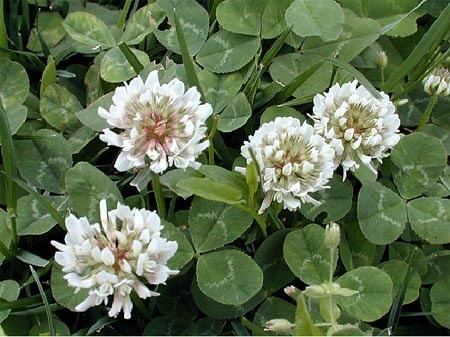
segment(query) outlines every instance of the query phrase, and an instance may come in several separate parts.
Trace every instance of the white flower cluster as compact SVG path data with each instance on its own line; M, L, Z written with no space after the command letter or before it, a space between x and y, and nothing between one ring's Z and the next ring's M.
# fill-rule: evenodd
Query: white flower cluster
M256 131L254 135L249 137L249 141L244 143L241 150L248 163L253 161L251 150L259 166L262 179L262 188L266 195L258 213L263 213L270 205L273 200L283 204L284 208L291 210L299 208L302 202L318 203L308 194L323 189L333 174L334 166L334 151L325 141L322 137L314 133L314 128L306 123L301 124L298 119L290 117L278 117L273 121L264 124ZM239 171L245 173L244 168Z
M430 74L423 79L423 83L425 92L432 96L442 96L442 97L450 95L450 72L448 68L440 66L433 70Z
M381 99L376 98L363 86L359 86L356 80L342 85L336 84L323 94L317 94L314 98L313 113L311 117L314 121L314 128L319 135L323 136L336 152L335 161L336 166L341 165L344 172L344 179L348 170L354 171L363 163L376 174L376 169L372 166L372 158L382 163L382 158L388 156L387 151L394 147L400 139L399 131L400 121L394 105L386 94L381 92Z
M144 82L139 76L131 80L129 84L117 88L112 98L113 104L108 111L100 107L98 111L99 116L107 120L108 124L115 128L124 130L118 135L109 129L104 129L100 139L110 145L122 148L114 167L120 171L148 169L153 172L161 173L171 166L182 168L192 167L197 168L200 164L195 160L201 152L209 146L209 141L205 140L206 130L205 122L212 113L212 107L208 104L201 104L199 91L194 87L190 88L185 92L184 83L175 78L167 84L160 84L157 70L150 73Z
M76 288L76 292L82 289L89 289L89 293L86 299L74 309L78 311L85 311L89 308L103 303L107 305L109 296L114 296L108 316L115 317L123 310L125 319L130 319L133 305L130 298L130 293L134 290L139 297L143 299L160 294L149 289L142 281L145 280L152 285L164 284L170 275L176 275L179 271L168 269L167 264L168 260L174 255L178 247L177 241L169 241L161 236L162 225L159 217L155 212L151 212L144 209L132 209L119 203L116 209L108 212L105 200L101 200L100 205L101 226L97 223L91 225L85 217L78 218L70 214L66 219L67 233L65 237L65 244L55 241L50 242L60 251L55 254L55 260L61 267L69 286Z
M311 193L327 188L326 184L333 175L334 169L341 165L343 169L344 179L348 170L354 171L362 163L375 172L372 162L372 158L382 162L382 158L388 156L388 150L395 146L400 138L399 132L400 120L395 111L395 107L387 95L381 92L381 100L374 97L362 86L358 86L357 80L341 85L335 84L327 93L315 95L312 118L314 122L314 127L291 117L278 117L273 121L262 125L241 148L241 153L248 163L255 159L259 167L262 188L265 197L259 212L264 212L273 201L283 204L284 208L294 210L300 208L302 203L320 203L311 197ZM245 174L245 168L236 169Z

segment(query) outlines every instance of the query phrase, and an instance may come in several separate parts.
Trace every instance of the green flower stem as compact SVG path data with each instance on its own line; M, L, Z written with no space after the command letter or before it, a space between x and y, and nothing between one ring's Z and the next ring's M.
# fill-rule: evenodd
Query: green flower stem
M417 129L417 131L422 131L425 125L429 122L433 108L434 108L438 100L438 96L436 96L434 95L430 97L430 100L425 111L420 120Z
M218 118L219 118L217 115L213 117L212 121L212 125L211 130L208 137L209 142L208 155L208 161L209 165L214 165L215 163L214 156L214 152L215 152L213 139L217 130Z
M162 219L166 219L166 214L165 201L162 193L162 189L158 174L154 173L152 173L152 177L151 182L152 180L152 185L155 196L157 206L157 210L159 215Z
M266 226L266 224L263 217L258 214L252 209L253 216L259 226L264 237L265 238L269 237L268 236Z
M334 315L333 308L333 302L334 304L333 298L333 294L330 293L328 296L329 296L329 305L330 323L332 328L336 329L336 325L337 325ZM336 248L329 248L330 252L330 262L329 277L329 281L330 285L331 285L333 281L334 267L333 269L334 261L334 257Z

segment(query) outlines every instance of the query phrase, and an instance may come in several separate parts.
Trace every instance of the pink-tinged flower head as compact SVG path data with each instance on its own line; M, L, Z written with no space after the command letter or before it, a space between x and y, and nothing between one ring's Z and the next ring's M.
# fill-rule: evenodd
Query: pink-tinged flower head
M109 297L114 296L108 316L115 317L123 310L125 319L131 318L132 303L129 294L134 290L138 296L144 299L153 296L159 296L157 292L151 291L141 280L145 280L151 285L164 284L170 275L176 275L178 271L167 268L167 262L176 252L178 245L176 241L169 241L161 236L162 225L159 217L156 212L151 212L144 209L132 209L119 203L116 209L108 212L105 200L101 200L100 205L101 224L96 223L91 225L85 217L79 219L73 215L69 215L66 220L67 233L65 237L65 244L55 241L50 242L59 250L55 255L55 262L62 266L64 277L70 286L76 288L75 293L80 289L89 289L87 298L76 307L75 311L85 311L91 307L102 304L107 305Z
M123 148L116 161L115 166L119 171L126 171L132 169L140 170L148 168L152 172L161 173L171 166L182 168L192 167L197 169L200 165L196 160L200 153L209 146L209 141L205 138L207 129L205 122L212 113L212 107L208 104L201 104L199 91L194 87L190 88L186 91L183 82L177 79L172 80L166 84L160 84L157 70L150 72L145 82L139 76L131 80L129 84L117 88L112 98L113 104L108 111L100 107L98 111L99 116L105 119L111 127L122 129L119 134L105 128L99 138L109 145Z

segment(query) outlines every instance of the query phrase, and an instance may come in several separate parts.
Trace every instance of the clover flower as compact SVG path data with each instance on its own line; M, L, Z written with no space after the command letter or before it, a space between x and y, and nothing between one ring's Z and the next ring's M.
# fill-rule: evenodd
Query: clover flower
M442 97L450 95L450 72L448 68L442 66L438 66L440 67L435 68L432 72L423 79L423 83L425 92L432 96L442 96Z
M89 308L103 303L107 305L109 296L114 296L108 315L115 318L123 310L125 319L130 319L133 305L130 298L130 293L134 290L141 299L160 295L143 284L143 280L152 285L164 284L170 275L178 274L178 270L172 270L167 267L167 262L176 252L178 245L176 241L169 241L161 236L162 225L159 217L156 213L142 209L132 209L119 203L116 209L108 212L105 199L100 204L101 225L89 223L86 217L78 218L71 214L65 220L67 231L65 238L65 244L55 241L50 242L60 251L55 253L55 260L61 267L69 286L76 288L75 293L82 289L89 289L87 298L76 307L75 311L85 311Z
M148 168L155 173L161 173L171 166L182 168L192 167L197 169L200 165L196 160L200 153L210 145L205 137L207 129L205 122L212 113L212 107L208 104L201 104L200 94L194 86L185 91L184 83L177 79L173 79L167 84L160 84L157 70L150 72L145 82L139 76L131 80L129 84L117 88L112 98L113 103L108 111L100 107L98 111L99 116L107 120L110 126L123 130L118 134L108 129L104 129L100 139L110 145L123 148L115 163L115 168L122 172L132 169L137 171Z
M381 163L383 158L388 156L388 150L395 146L400 139L399 131L400 121L394 105L386 94L381 92L381 99L376 98L363 86L359 86L356 80L342 85L336 84L323 94L317 94L314 98L313 113L310 117L314 120L314 127L317 133L323 136L336 152L335 161L336 166L341 165L344 171L344 180L348 170L355 171L362 163L375 173L375 169L372 164L372 159L376 159Z
M302 203L309 203L320 204L309 194L326 188L327 181L332 177L334 166L333 162L334 156L334 151L325 141L322 137L314 133L314 128L306 123L301 124L298 119L290 117L278 117L273 121L262 125L244 144L240 149L248 164L253 161L252 154L253 153L259 167L260 172L262 189L265 194L259 213L263 213L270 205L273 200L283 204L284 209L295 210L300 208ZM246 173L244 168L236 168L239 172Z

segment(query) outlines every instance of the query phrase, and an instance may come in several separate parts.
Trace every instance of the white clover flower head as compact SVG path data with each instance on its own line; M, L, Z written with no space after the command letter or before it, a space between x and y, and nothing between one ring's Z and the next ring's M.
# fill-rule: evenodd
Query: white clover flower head
M134 290L139 297L144 299L153 296L158 296L159 293L152 291L143 283L142 279L153 285L164 284L170 275L176 275L179 271L168 269L167 264L168 260L174 255L178 247L177 241L169 241L161 236L162 225L157 213L142 209L131 208L118 203L116 210L107 211L106 200L101 200L100 205L101 226L97 223L91 225L86 217L78 218L71 214L65 220L67 231L65 238L65 244L55 241L50 242L60 251L55 253L55 260L61 267L69 286L76 288L75 293L82 289L89 289L88 297L74 309L78 311L86 311L88 308L102 304L107 305L109 296L114 296L108 316L115 317L123 310L125 319L130 319L133 305L130 298L130 293Z
M335 161L336 166L342 165L345 180L348 170L355 171L362 163L376 174L376 171L372 164L372 158L382 163L382 158L389 156L388 151L397 144L400 139L399 131L400 121L395 106L384 92L380 92L381 99L374 98L364 86L359 86L356 80L342 85L336 84L323 94L317 94L314 98L313 113L310 117L314 120L314 127L317 133L323 136L336 152Z
M262 214L270 205L274 201L282 203L284 208L292 211L301 207L302 203L310 203L319 204L309 194L327 188L326 185L333 174L334 164L333 165L334 152L321 136L315 134L312 126L305 123L301 124L300 120L290 117L278 117L273 121L262 125L244 144L241 148L241 152L248 164L253 161L252 152L257 162L260 171L262 190L266 194L258 213ZM245 168L235 168L240 172L245 174Z
M432 96L442 96L442 97L450 95L450 73L449 69L443 66L439 66L423 79L423 83L425 92Z
M115 163L115 168L120 171L135 170L149 170L156 173L161 173L171 166L182 168L192 167L197 169L200 165L196 160L200 153L209 146L209 141L205 138L207 129L205 122L212 113L212 107L208 104L201 104L200 95L196 87L192 87L185 91L184 83L175 78L166 84L160 84L156 69L149 74L145 82L138 76L131 80L129 84L117 88L112 98L113 103L108 111L101 107L98 110L99 116L107 120L108 124L117 129L122 129L119 134L105 128L99 138L111 146L123 148Z

